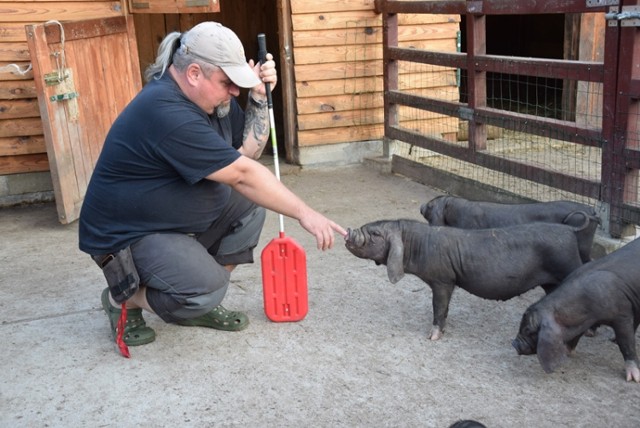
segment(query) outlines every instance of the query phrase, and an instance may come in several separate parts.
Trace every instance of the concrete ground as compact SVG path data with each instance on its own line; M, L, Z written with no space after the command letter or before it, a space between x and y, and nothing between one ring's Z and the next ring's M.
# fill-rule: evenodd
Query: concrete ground
M260 263L236 269L224 306L248 312L252 324L243 332L226 332L165 324L149 313L146 322L157 331L156 342L131 349L131 359L120 357L111 338L107 319L100 306L100 294L105 285L102 274L89 258L77 249L77 224L59 225L53 203L0 210L0 361L0 427L294 427L303 425L323 427L446 427L460 418L478 419L488 427L640 427L640 384L624 382L623 360L606 327L594 338L583 338L571 360L556 373L544 374L535 356L519 357L510 345L526 307L542 296L538 289L506 302L486 301L459 290L453 296L446 335L435 343L427 339L432 317L430 287L409 275L393 286L387 279L385 267L353 257L344 247L341 237L333 251L321 252L297 223L287 218L284 231L306 248L310 311L304 320L294 323L273 323L264 316ZM420 218L419 205L442 192L363 165L333 168L290 170L281 180L313 206L346 228L381 219ZM277 215L269 212L259 250L278 234Z

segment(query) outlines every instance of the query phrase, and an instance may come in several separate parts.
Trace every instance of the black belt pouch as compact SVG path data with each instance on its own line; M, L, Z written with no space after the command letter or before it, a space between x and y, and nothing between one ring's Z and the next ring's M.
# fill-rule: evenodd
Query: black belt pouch
M102 270L113 298L118 303L122 303L134 295L139 289L140 278L135 266L131 252L130 246L116 253L98 256L91 256Z

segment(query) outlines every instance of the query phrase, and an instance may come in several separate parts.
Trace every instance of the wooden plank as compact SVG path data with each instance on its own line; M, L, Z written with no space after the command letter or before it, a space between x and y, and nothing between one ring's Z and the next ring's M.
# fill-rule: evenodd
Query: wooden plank
M118 1L80 1L74 2L72 7L68 4L64 2L2 2L2 8L3 20L10 21L15 23L22 22L26 24L31 24L35 22L42 22L54 19L61 22L66 21L73 21L107 17L122 16L123 12L121 3Z
M16 99L4 100L0 99L0 120L36 117L40 117L37 100L36 98L31 98L29 99Z
M297 103L298 113L302 115L307 114L337 112L349 110L356 110L366 108L374 108L383 106L384 100L382 92L364 92L359 94L333 95L327 96L304 98L298 98ZM417 89L413 95L419 95L423 97L438 98L443 98L449 101L457 101L459 97L458 88L445 87L443 88L425 88Z
M26 43L20 42L4 42L0 44L0 61L5 62L23 62L30 61L29 49Z
M94 4L104 2L110 0L64 0L65 3L69 3L69 9L73 9L78 7L77 4L80 3L89 3ZM25 3L36 4L46 4L51 3L56 1L54 0L24 0ZM7 0L1 0L0 3L5 4L13 1ZM34 23L42 23L45 21L38 20L34 20Z
M296 65L307 64L317 64L350 61L382 59L383 51L380 45L358 45L325 46L315 47L305 47L296 49L295 57ZM456 43L455 39L438 39L436 40L430 40L406 42L400 45L410 44L413 50L427 49L446 52L447 51L456 52Z
M376 14L372 10L367 11L357 11L335 12L327 15L321 14L317 15L313 14L293 15L291 19L294 32L301 31L318 30L337 29L368 25L369 26L382 26L381 16Z
M298 126L300 131L316 129L326 129L342 127L357 126L380 124L384 124L384 112L382 108L376 109L363 109L335 112L321 113L305 115L299 115L298 122Z
M323 113L350 110L355 110L382 107L384 104L384 98L382 92L365 92L358 94L333 95L317 97L303 98L298 98L297 105L299 114ZM425 97L431 97L435 98L440 94L442 89L448 90L451 94L449 100L458 99L459 95L457 89L453 92L451 87L443 88L422 88L415 90L415 95L419 95Z
M0 175L5 175L32 172L42 172L50 170L47 154L30 154L32 155L8 156L0 157Z
M219 0L210 0L202 2L203 6L195 6L191 5L193 2L189 0L129 0L129 9L132 14L150 13L159 14L190 14L213 13L220 11L220 5Z
M357 94L371 92L382 92L383 88L383 81L382 77L366 77L362 78L350 78L311 82L301 81L296 80L296 91L299 98L334 95ZM449 86L455 86L456 82L455 74L449 71L445 72L439 72L427 75L419 73L403 75L400 81L400 89L405 90L410 89L429 88Z
M376 26L359 25L342 28L325 30L297 31L293 33L293 41L296 48L322 46L328 46L363 43L378 44L382 42L381 26L377 25Z
M363 61L349 61L321 64L304 64L295 66L296 80L307 81L330 80L334 79L364 77L383 76L383 60L365 60ZM436 76L438 73L455 71L455 69L428 65L403 61L399 61L398 66L399 74L406 74L425 73L425 76L430 75ZM455 81L451 84L455 85Z
M0 157L5 156L14 156L28 154L35 154L42 153L46 154L46 147L43 135L38 135L36 136L8 137L0 139Z
M578 58L582 61L593 61L602 63L604 59L604 47L605 21L603 12L598 14L580 14L580 37ZM576 115L575 120L580 125L594 127L602 127L602 109L603 101L602 96L603 92L601 83L597 83L582 81L577 82L576 97Z
M322 30L348 28L358 26L371 26L378 27L382 25L382 16L377 14L372 10L365 10L361 11L352 11L334 12L330 14L296 14L292 15L291 20L294 32L299 31ZM426 25L442 23L456 23L460 22L460 16L456 15L437 15L415 14L402 14L398 16L399 26L408 25ZM319 6L324 3L318 2Z
M332 129L330 133L322 129L318 129L306 131L302 131L298 133L298 140L301 147L307 146L354 142L358 141L379 140L384 136L384 125L380 124L375 125L353 126Z
M461 22L461 16L458 14L398 14L398 26L413 25L428 25L440 23L449 23L453 24Z
M382 3L380 10L388 13L429 14L447 13L452 14L463 14L467 12L478 14L493 15L547 14L558 13L599 12L606 11L608 2L591 2L601 4L597 6L588 6L584 0L565 0L561 1L553 0L519 1L491 0L477 1L388 1Z
M162 33L157 35L153 31L153 23L156 19L160 18L164 15L156 14L135 14L133 16L136 28L138 29L137 34L137 42L139 53L139 66L141 71L141 75L144 75L144 70L155 61L157 50L159 44L158 40L161 40L164 34L164 20L162 20Z
M278 42L279 46L280 70L279 74L281 79L280 90L282 94L283 114L283 125L285 156L288 163L299 164L299 150L297 126L297 111L295 105L296 94L295 89L294 66L293 56L290 51L294 45L293 40L293 34L291 22L291 2L288 0L277 0Z
M365 78L343 79L339 79L311 82L301 81L296 79L296 91L298 98L350 94L368 92L382 92L382 78L376 77L367 77Z
M126 30L126 23L121 19L107 17L77 22L74 22L72 27L65 23L66 30L62 31L60 24L55 22L48 22L43 24L48 44L52 45L64 42L65 44L73 41L115 35L119 34Z
M348 61L320 64L299 64L295 66L295 72L296 80L304 82L312 81L327 80L362 77L382 76L383 72L383 64L382 60L365 60L363 61Z
M358 10L373 10L374 6L375 0L325 0L321 1L313 0L291 0L291 10L293 14L312 13L327 13L343 11Z
M370 125L375 124L384 124L384 108L378 108L370 109L364 108L360 109L336 112L328 112L304 115L299 115L299 130L303 131L315 129L325 129L341 127ZM399 111L400 122L405 126L414 126L420 129L424 129L426 123L431 122L434 130L450 131L454 129L457 131L458 127L458 119L440 114L430 112L429 116L422 119L414 113L409 115L406 108L401 108ZM414 125L406 125L411 122Z
M301 115L316 113L352 110L363 108L375 108L382 107L384 102L382 92L374 92L370 93L365 93L354 95L349 94L343 95L326 96L305 98L298 98L297 102L298 112Z
M21 99L34 98L37 96L35 86L33 80L11 80L7 81L0 81L0 99L6 100L15 99Z
M0 121L0 137L8 137L23 136L38 135L43 133L42 123L40 117L35 117L31 118L23 118Z
M300 31L295 32L293 38L296 49L303 47L309 47L364 44L378 44L382 43L382 26L355 26L345 28L326 30ZM459 29L456 25L452 25L448 23L443 24L404 26L400 27L398 31L400 42L442 39L451 39L455 40Z
M0 26L0 43L15 42L21 42L26 43L25 24L23 23L6 22L2 22Z
M351 110L378 108L383 106L383 92L367 92L369 93L350 94L303 98L297 98L297 103L298 113L303 115L306 114L336 112ZM423 88L417 89L411 94L426 97L444 99L451 101L456 101L460 98L457 88L447 87L438 88Z

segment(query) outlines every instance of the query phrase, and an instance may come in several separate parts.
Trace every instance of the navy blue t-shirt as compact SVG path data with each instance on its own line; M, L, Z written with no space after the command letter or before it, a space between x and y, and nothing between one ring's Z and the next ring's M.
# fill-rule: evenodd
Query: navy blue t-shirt
M86 192L79 219L79 246L82 251L95 255L118 251L143 236L153 233L173 232L196 233L206 230L219 215L229 197L230 187L204 178L210 174L231 164L241 156L237 149L242 145L242 131L244 124L244 113L233 99L231 114L223 119L208 115L184 95L174 80L166 73L162 78L148 83L116 119L107 136Z

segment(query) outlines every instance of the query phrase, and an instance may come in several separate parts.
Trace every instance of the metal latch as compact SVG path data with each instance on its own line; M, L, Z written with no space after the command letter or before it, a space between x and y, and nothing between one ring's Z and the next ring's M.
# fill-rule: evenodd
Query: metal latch
M69 73L63 73L56 71L57 72L46 73L44 76L44 81L46 86L52 86L61 84L63 81L69 77Z
M53 102L65 100L70 100L78 97L80 95L76 92L70 92L68 93L58 94L50 96L50 101Z
M611 8L611 11L605 14L605 19L609 21L609 25L615 25L619 20L622 27L640 27L640 6L622 6L622 12L618 12L618 8Z

